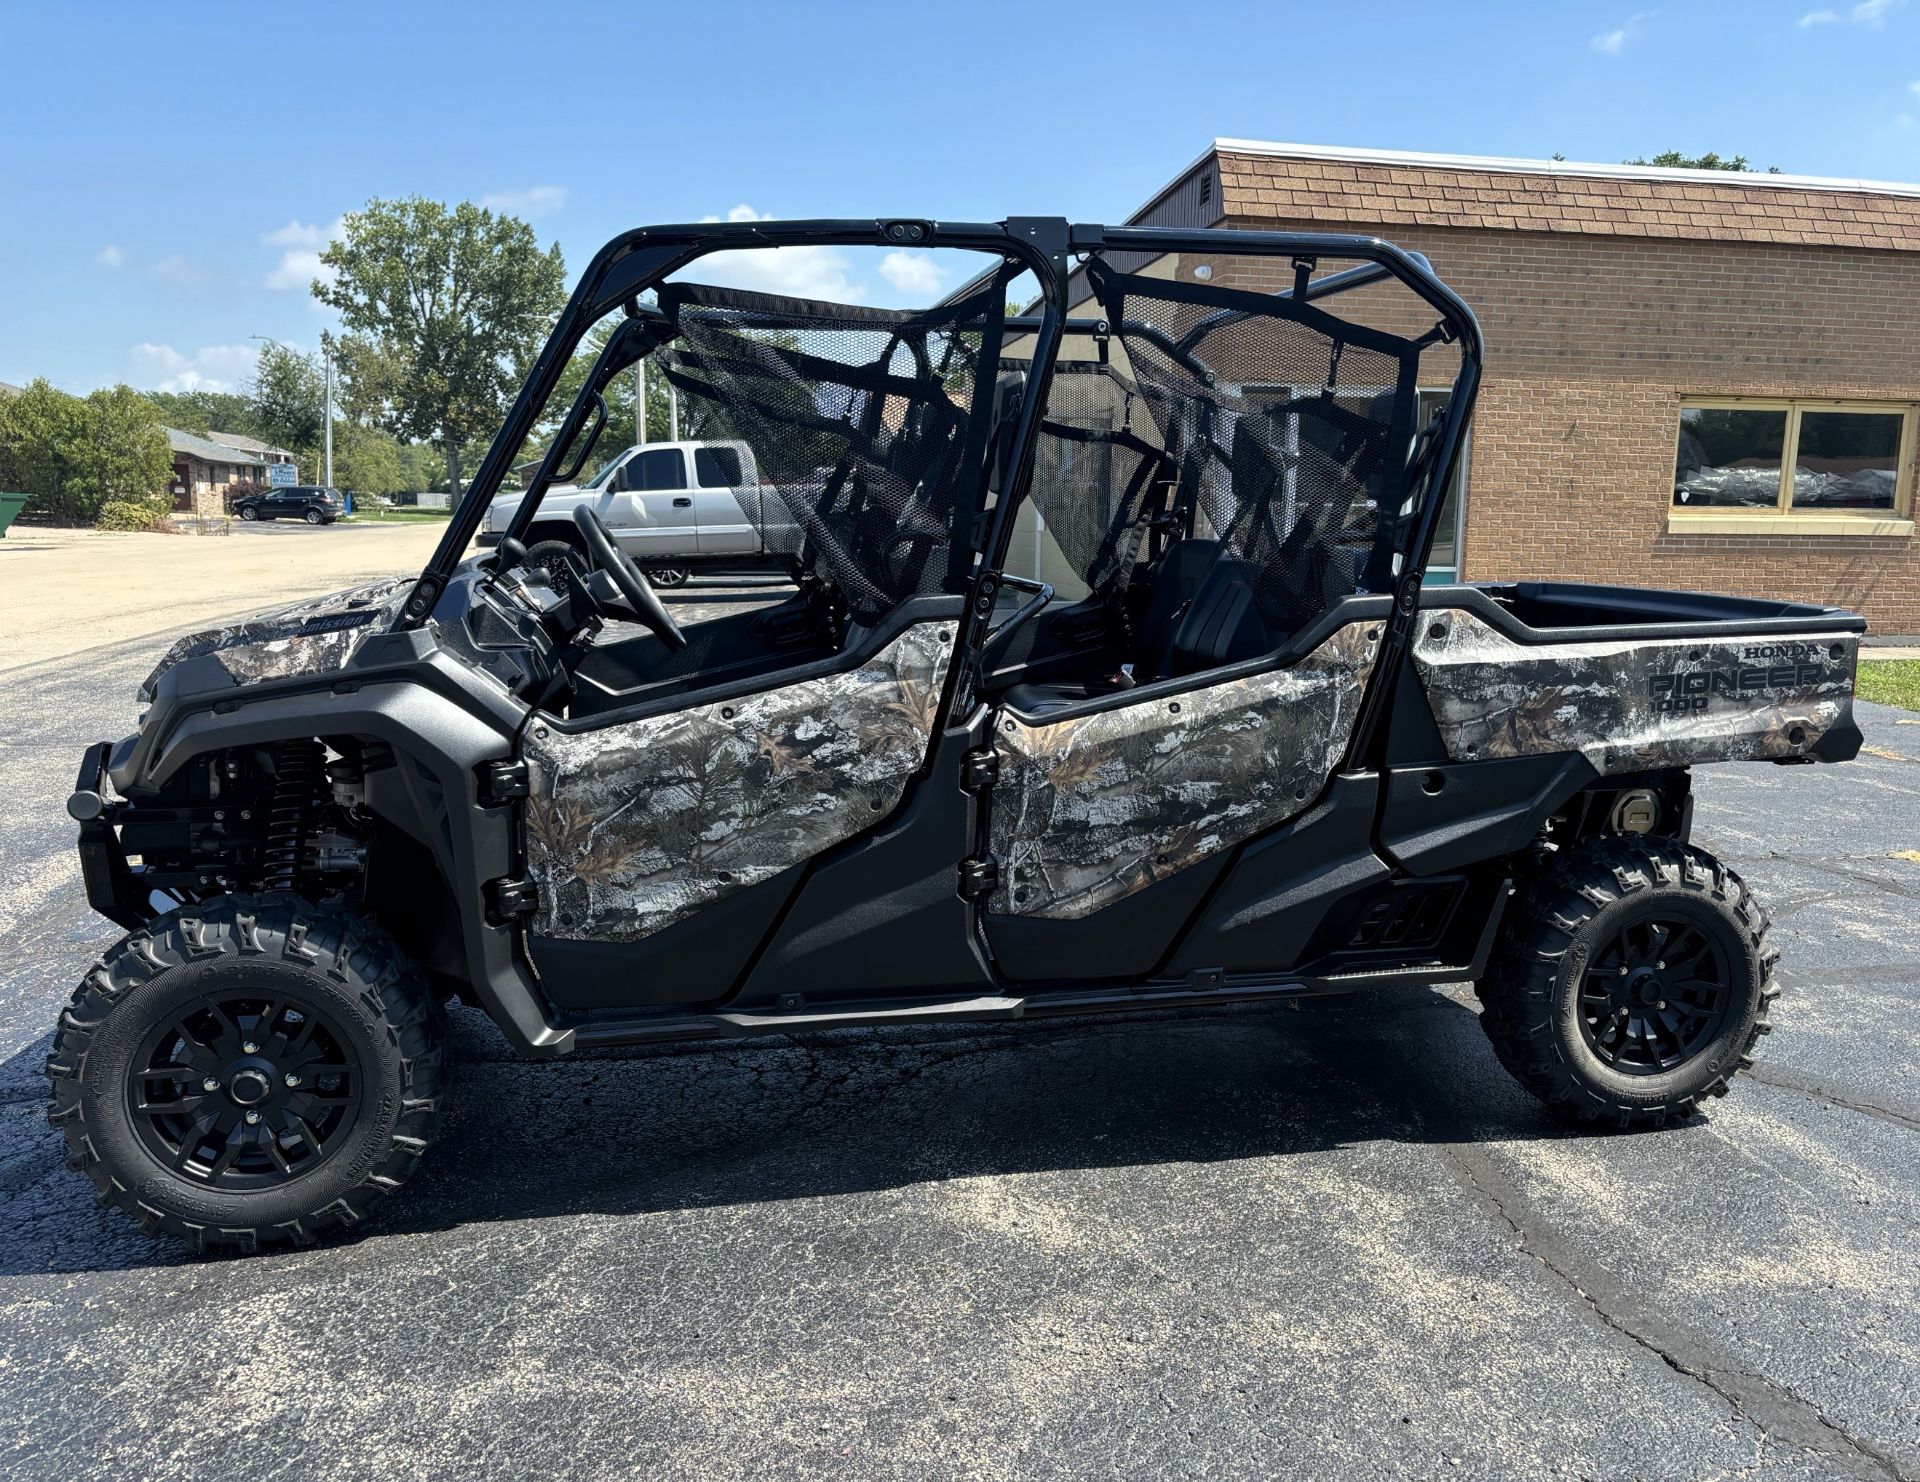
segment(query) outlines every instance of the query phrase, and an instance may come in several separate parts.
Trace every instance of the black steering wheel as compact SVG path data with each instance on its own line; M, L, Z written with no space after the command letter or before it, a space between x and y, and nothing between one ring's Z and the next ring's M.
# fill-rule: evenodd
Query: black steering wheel
M633 561L616 543L604 523L589 503L583 501L573 506L573 517L594 567L607 574L639 621L659 637L672 652L686 647L687 640L672 616L664 607L644 575Z

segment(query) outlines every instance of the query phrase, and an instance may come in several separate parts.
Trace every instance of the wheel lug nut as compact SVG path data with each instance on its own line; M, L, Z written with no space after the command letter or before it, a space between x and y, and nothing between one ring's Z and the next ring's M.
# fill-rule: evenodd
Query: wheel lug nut
M217 1077L210 1076L203 1078L202 1085L204 1090L210 1092L218 1090L220 1086L220 1082Z
M1656 1009L1663 1010L1668 1006L1665 1000L1658 1000L1655 1005Z
M257 1043L251 1041L243 1042L243 1052L249 1054L253 1054L257 1053L258 1049Z
M290 1088L298 1087L301 1084L299 1075L292 1073L287 1073L284 1078L286 1086Z
M257 1124L260 1120L260 1113L256 1110L250 1110L245 1113L245 1121L250 1125Z

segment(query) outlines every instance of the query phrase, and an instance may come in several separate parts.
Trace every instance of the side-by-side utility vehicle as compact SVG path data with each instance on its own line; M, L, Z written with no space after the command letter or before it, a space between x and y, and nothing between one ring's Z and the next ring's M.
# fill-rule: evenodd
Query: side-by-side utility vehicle
M1483 364L1475 316L1420 257L1370 237L1095 227L1024 217L993 225L904 220L703 224L631 231L594 258L425 570L178 641L142 687L137 731L87 751L71 801L89 902L124 929L61 1013L47 1068L71 1162L141 1225L206 1246L301 1242L357 1221L410 1174L439 1125L449 997L482 1006L521 1054L864 1025L1112 1013L1473 980L1498 1058L1556 1113L1625 1128L1686 1116L1747 1063L1776 992L1765 911L1729 868L1689 842L1693 764L1848 760L1859 616L1791 603L1551 583L1423 584ZM528 558L547 488L576 477L609 418L604 393L642 358L675 389L689 445L736 447L780 512L798 574L790 596L680 625L591 500L571 502L574 562L558 573ZM798 247L964 261L937 304L902 310L749 291L711 258ZM467 554L506 472L546 417L559 428L495 545ZM546 404L579 361L591 361L569 405Z

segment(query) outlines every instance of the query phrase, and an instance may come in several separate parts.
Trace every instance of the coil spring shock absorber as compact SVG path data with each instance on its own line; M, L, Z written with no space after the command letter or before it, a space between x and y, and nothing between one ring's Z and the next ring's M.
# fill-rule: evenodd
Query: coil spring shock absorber
M275 790L268 821L263 859L263 888L269 891L296 891L302 874L308 829L324 775L325 747L316 740L297 740L284 743L277 752Z

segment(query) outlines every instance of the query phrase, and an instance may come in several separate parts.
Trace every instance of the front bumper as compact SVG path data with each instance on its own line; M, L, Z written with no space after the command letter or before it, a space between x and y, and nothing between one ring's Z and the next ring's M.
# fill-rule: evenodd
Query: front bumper
M113 824L121 805L114 801L105 772L113 744L102 741L87 748L66 808L81 827L77 843L83 882L89 904L97 912L131 931L140 928L153 916L132 873Z

